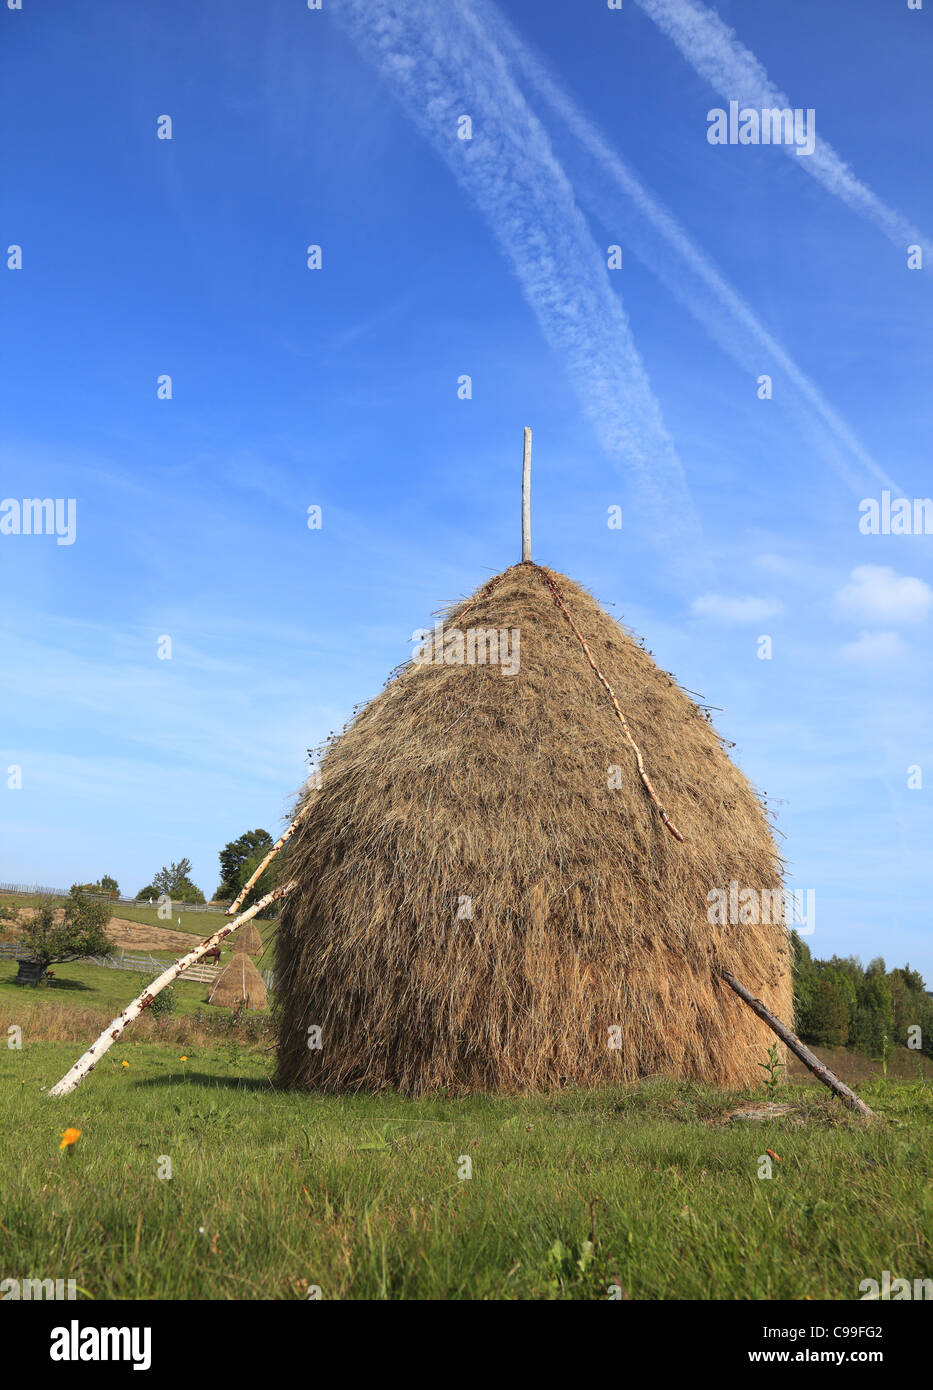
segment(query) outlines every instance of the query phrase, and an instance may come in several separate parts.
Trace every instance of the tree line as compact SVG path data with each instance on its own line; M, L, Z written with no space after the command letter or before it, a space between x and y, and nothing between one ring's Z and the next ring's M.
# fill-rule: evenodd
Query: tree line
M210 901L229 902L236 898L244 885L275 843L267 830L258 828L244 833L236 839L227 843L219 853L220 881ZM177 903L204 904L205 894L191 879L192 866L188 857L162 867L149 883L136 894L137 899L150 898L155 899L164 894ZM270 891L277 884L277 866L275 861L262 875L244 902L245 908Z
M796 1028L802 1039L817 1046L847 1046L872 1056L884 1056L895 1043L933 1056L933 998L926 990L922 975L908 965L888 970L882 957L875 958L865 967L857 956L816 959L796 932L792 932L794 1000Z
M232 901L275 843L267 830L260 828L246 832L219 851L220 882L211 899L212 903ZM193 881L191 860L185 857L178 861L164 865L135 896L136 900L157 899L164 894L176 903L205 904L204 892ZM117 899L120 895L119 883L112 875L103 875L98 881L74 886L82 892ZM244 902L244 906L248 906L275 887L278 880L277 869L274 863L263 874Z

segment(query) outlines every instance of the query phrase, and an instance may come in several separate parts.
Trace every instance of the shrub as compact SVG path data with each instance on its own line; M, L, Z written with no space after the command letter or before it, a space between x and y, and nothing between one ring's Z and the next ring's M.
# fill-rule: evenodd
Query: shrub
M150 1006L150 1011L155 1018L168 1017L175 1013L177 1006L177 1001L174 990L174 986L169 985L156 996Z

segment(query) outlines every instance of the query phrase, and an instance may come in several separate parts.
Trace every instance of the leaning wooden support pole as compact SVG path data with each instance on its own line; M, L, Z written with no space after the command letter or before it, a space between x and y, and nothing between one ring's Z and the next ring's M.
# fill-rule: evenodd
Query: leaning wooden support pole
M242 888L234 901L226 911L226 915L231 916L235 914L253 886L261 876L269 864L295 832L303 818L314 803L314 798L306 797L303 805L289 826L267 854Z
M293 882L271 892L234 920L228 923L186 955L175 962L161 975L116 1018L108 1026L94 1043L69 1071L48 1093L52 1097L70 1094L94 1068L102 1057L120 1037L127 1026L147 1008L158 994L188 968L245 922L251 919L274 901L283 897L297 885Z
M684 836L673 823L657 795L645 768L641 752L634 740L627 722L612 687L594 660L591 650L566 606L561 591L547 570L534 564L535 569L549 588L555 603L563 611L583 650L592 669L610 697L615 713L621 724L627 741L634 754L639 776L665 827L676 840L683 842Z
M805 1046L797 1036L773 1014L725 968L720 967L718 973L723 980L775 1033L805 1065L851 1109L869 1119L876 1118L875 1113L853 1092L842 1082Z
M531 561L531 531L530 508L531 466L532 432L530 427L524 427L523 446L522 505L522 563Z

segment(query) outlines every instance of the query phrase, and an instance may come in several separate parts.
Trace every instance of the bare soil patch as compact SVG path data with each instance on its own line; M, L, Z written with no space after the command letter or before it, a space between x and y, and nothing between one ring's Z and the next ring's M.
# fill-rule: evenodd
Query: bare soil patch
M178 955L187 953L197 944L198 938L189 933L169 928L164 928L113 916L108 924L107 932L115 948L131 952L162 951ZM0 939L17 940L21 934L21 926L35 917L35 909L31 907L17 908L16 921L0 924ZM57 920L62 920L63 910L59 908L56 913Z

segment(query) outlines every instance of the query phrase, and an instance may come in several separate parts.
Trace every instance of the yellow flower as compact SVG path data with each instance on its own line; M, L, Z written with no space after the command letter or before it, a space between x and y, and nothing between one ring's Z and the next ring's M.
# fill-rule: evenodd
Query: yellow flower
M124 1060L121 1062L121 1066L128 1069L130 1065L128 1061Z
M181 1056L180 1060L184 1062L188 1060L187 1056Z
M59 1148L63 1150L74 1145L81 1135L82 1131L73 1127L69 1127L63 1132L62 1141Z

